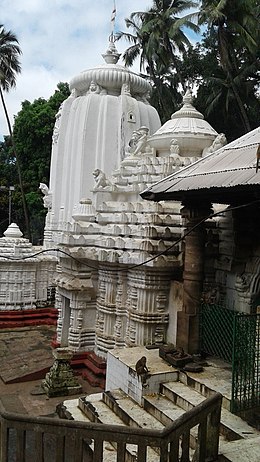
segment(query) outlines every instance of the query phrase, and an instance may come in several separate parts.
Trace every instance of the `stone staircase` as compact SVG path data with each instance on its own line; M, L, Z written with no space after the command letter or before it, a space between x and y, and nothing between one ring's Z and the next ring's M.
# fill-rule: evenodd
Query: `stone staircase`
M176 380L167 381L167 373L164 382L160 383L158 392L151 392L145 388L141 405L121 389L112 389L75 400L65 401L63 406L66 416L80 421L101 422L108 424L121 425L133 427L156 429L163 429L187 411L199 404L207 397L218 391L222 390L223 398L220 429L219 462L247 462L260 462L260 433L240 418L230 413L230 399L228 389L228 382L224 379L227 374L227 370L223 368L223 374L221 374L220 368L213 365L208 367L206 371L200 374L180 372L176 375ZM196 446L197 434L197 428L193 427L190 436L190 460L192 460ZM105 447L104 461L116 461L116 456L113 446L109 443ZM127 460L131 462L136 461L136 448L127 444ZM155 449L149 448L148 462L159 461L159 456ZM220 374L217 378L216 368Z

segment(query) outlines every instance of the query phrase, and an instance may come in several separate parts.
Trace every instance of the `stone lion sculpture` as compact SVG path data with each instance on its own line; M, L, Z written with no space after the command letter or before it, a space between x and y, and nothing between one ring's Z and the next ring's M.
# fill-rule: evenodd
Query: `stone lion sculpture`
M96 190L105 189L103 188L111 187L112 185L112 183L107 179L106 175L102 170L97 168L93 172L94 179L95 181L95 185L93 189Z
M228 143L225 135L224 133L219 133L221 134L218 134L210 146L204 149L202 155L204 157L206 155L216 151L221 148Z
M43 196L43 201L44 207L50 210L52 206L52 195L50 191L48 186L46 184L42 183L40 183L39 188L41 191L44 197Z

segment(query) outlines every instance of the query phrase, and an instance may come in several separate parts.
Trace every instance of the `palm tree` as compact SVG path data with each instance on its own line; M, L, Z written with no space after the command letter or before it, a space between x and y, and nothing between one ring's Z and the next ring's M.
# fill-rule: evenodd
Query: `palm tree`
M240 116L246 132L250 131L250 125L247 113L240 92L240 86L238 86L236 76L239 74L240 66L237 56L241 49L246 49L249 54L256 56L258 44L259 32L259 16L256 15L257 2L250 0L203 0L199 17L199 23L208 25L209 31L213 36L217 31L217 38L220 63L229 83L239 110Z
M132 33L124 32L117 34L117 39L124 38L132 45L123 53L123 59L126 65L131 66L137 58L140 58L140 71L144 70L148 75L152 83L153 91L152 89L151 100L156 106L162 120L167 120L172 112L177 109L179 102L179 83L185 90L185 83L182 79L182 74L180 71L181 55L191 44L184 32L184 27L198 33L199 28L193 21L196 17L196 13L190 13L183 16L183 13L197 5L197 1L185 0L153 0L152 6L148 11L142 12L134 12L125 20L127 28L132 30Z
M21 72L21 67L19 57L22 53L19 44L18 40L14 33L5 29L3 25L0 25L0 96L4 111L11 141L15 155L18 174L19 184L21 191L24 212L26 229L30 239L30 229L26 201L23 187L20 164L15 147L11 124L4 97L4 91L7 92L16 85L16 75Z
M195 32L199 32L199 28L194 22L197 17L197 13L190 13L183 16L183 13L192 8L197 7L197 2L186 0L154 0L152 8L147 12L144 19L146 24L144 27L147 27L150 33L151 38L154 42L154 46L157 46L158 56L161 60L164 66L175 67L178 65L178 56L182 55L191 44L188 38L184 33L183 28L189 29Z
M120 32L117 38L124 38L132 44L124 53L123 57L125 64L131 66L138 56L140 59L140 70L145 69L156 85L156 74L159 75L168 70L178 72L178 58L191 44L183 29L187 28L198 33L199 28L193 21L197 13L190 13L184 16L181 16L183 12L188 10L197 6L197 2L188 0L153 0L153 5L147 12L134 12L125 20L127 28L131 28L133 33Z
M6 31L3 25L0 25L0 91L1 99L3 106L8 126L9 132L11 132L11 125L3 95L3 91L8 91L15 86L16 82L16 74L21 73L21 68L19 60L19 56L21 52L16 36L10 31Z

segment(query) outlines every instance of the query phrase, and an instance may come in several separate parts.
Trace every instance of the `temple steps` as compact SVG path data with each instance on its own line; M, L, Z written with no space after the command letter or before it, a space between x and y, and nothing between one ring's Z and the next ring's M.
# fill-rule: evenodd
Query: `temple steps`
M106 404L116 415L120 417L124 424L133 427L146 428L150 428L160 430L164 428L164 426L158 419L138 405L134 400L127 395L121 390L113 390L115 391L103 392L103 399Z
M224 362L224 363L217 359L212 360L209 368L205 366L203 372L197 373L179 371L179 380L190 388L195 390L205 397L209 397L210 396L217 391L222 394L222 407L230 411L231 395L231 366Z
M92 422L96 422L111 425L124 425L148 428L151 424L151 419L144 421L141 416L143 413L141 407L130 398L125 395L127 403L121 405L113 406L114 401L118 399L119 401L123 399L121 395L120 391L116 391L116 399L105 392L90 395L85 398L79 398L79 408L88 419ZM136 462L136 445L127 444L126 448L127 450L127 462ZM158 454L152 448L148 448L148 457L149 462L158 462ZM113 443L109 443L112 447L113 447ZM163 428L162 424L159 428ZM160 424L156 421L158 426ZM142 426L140 423L142 420ZM155 424L155 419L154 420L154 426Z
M181 382L170 382L162 384L162 395L175 405L185 411L187 411L191 409L202 402L206 398L202 394L191 388ZM220 426L220 434L224 436L229 441L254 437L260 434L239 417L231 413L222 406Z
M220 454L218 458L218 462L260 462L260 437L256 437L249 439L229 442L222 446L220 444Z
M102 389L106 388L105 387L106 373L106 362L101 358L94 353L90 351L90 352L79 353L75 353L71 361L71 365L76 375L81 375L83 379L87 381L93 387L98 387Z
M91 422L91 419L87 417L87 415L81 410L79 406L75 406L75 400L71 399L73 400L68 400L67 399L65 407L64 405L58 409L57 407L57 411L61 418L72 419L81 422ZM116 453L115 449L112 445L111 443L106 443L104 447L104 458L105 462L116 462ZM96 395L100 398L103 395L101 393L97 394L91 395L92 397ZM91 445L88 450L92 451Z
M179 381L167 381L167 375L161 384L159 393L149 393L149 388L144 390L141 406L130 396L120 389L116 389L80 398L76 403L76 400L65 401L64 405L69 410L71 417L77 420L86 420L108 424L122 425L142 428L161 429L170 424L184 413L200 403L209 396L218 391L218 384L223 394L223 402L221 416L219 452L219 462L241 462L243 453L243 462L260 462L260 456L254 459L260 440L260 432L250 426L241 418L230 413L230 394L224 372L221 379L213 374L214 368L211 373L209 369L204 373L198 374L179 371ZM191 430L190 439L190 456L191 460L196 446L197 436L197 426ZM111 447L104 449L104 462L113 462L114 451L112 445L108 443ZM127 458L130 462L136 460L136 447L129 445ZM149 448L148 462L157 461L159 456L155 448ZM248 455L252 448L252 460ZM239 452L235 448L239 446Z
M27 327L45 325L57 325L58 310L53 307L47 307L45 308L26 309L20 310L8 310L0 311L0 329L14 329L20 327Z

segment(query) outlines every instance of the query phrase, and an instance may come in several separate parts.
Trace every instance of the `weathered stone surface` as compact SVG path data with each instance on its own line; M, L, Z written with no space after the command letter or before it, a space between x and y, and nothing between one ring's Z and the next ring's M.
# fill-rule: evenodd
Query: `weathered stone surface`
M49 397L70 395L80 393L81 387L78 382L77 378L74 376L73 371L70 365L70 361L73 355L71 351L65 348L58 348L55 350L53 350L53 355L55 359L54 363L42 383L42 387Z

